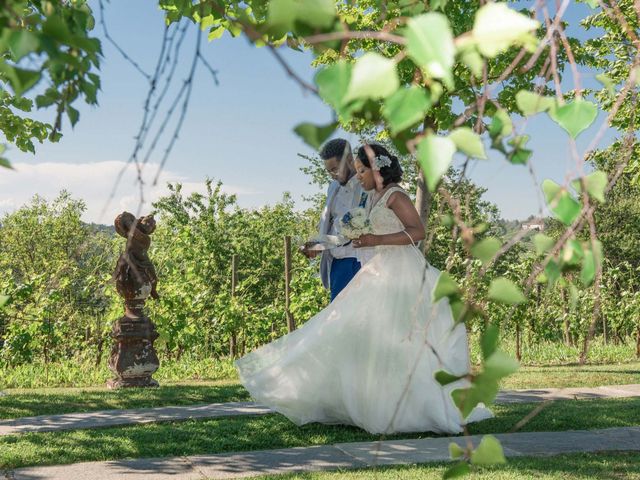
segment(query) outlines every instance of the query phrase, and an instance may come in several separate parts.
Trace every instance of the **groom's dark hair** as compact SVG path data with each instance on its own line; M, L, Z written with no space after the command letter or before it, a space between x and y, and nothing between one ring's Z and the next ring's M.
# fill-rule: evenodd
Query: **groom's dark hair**
M340 161L345 154L345 150L350 148L346 139L338 138L329 141L324 145L320 151L320 157L324 160L328 160L335 157Z
M370 157L373 162L375 157L385 156L389 158L391 162L391 165L380 167L379 172L383 179L383 185L386 186L391 183L397 183L401 181L403 172L397 157L391 154L386 148L381 145L372 143L360 147L357 152L357 157L364 166L371 168Z

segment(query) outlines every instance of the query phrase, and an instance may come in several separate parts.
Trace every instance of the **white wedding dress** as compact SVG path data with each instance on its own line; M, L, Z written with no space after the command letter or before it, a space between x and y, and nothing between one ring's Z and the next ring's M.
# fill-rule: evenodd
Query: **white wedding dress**
M248 354L236 362L242 383L256 401L280 412L298 425L315 422L356 425L372 433L429 431L443 433L460 433L464 423L491 417L491 413L483 407L476 408L469 418L463 420L450 395L452 390L466 386L464 379L442 388L433 377L441 369L457 375L468 373L470 369L466 331L462 323L455 327L447 300L433 304L430 295L440 272L427 264L422 254L413 246L378 246L372 257L331 304L293 332ZM375 234L386 234L405 230L403 225L386 203L392 192L404 190L394 186L371 208L370 219Z

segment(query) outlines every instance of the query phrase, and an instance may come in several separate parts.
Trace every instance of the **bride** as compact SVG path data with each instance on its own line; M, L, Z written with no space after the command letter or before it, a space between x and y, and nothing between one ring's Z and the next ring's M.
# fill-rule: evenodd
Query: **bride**
M370 247L370 259L331 304L293 332L253 351L236 362L242 383L255 400L283 414L298 425L314 422L356 425L372 433L431 431L441 433L460 433L465 423L491 417L491 412L479 407L466 419L462 418L450 395L452 390L466 386L463 380L441 387L433 377L438 370L445 370L455 375L467 374L470 370L466 331L462 323L455 326L447 299L432 303L431 293L440 272L429 265L414 244L424 238L424 230L419 216L406 192L398 186L402 173L398 160L380 145L370 144L360 148L355 159L356 175L365 190L374 190L369 217L373 233L360 236L354 243L355 248Z

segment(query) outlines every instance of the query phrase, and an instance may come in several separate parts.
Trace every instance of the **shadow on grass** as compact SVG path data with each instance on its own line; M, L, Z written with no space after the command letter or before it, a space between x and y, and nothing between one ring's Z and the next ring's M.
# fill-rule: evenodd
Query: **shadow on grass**
M70 391L58 390L54 392L28 392L11 393L0 398L0 419L7 419L31 416L70 413L80 413L100 410L142 408L166 406L193 405L197 404L240 401L249 400L249 395L243 387L237 384L230 384L212 385L172 385L151 389L135 388L119 390L74 389Z

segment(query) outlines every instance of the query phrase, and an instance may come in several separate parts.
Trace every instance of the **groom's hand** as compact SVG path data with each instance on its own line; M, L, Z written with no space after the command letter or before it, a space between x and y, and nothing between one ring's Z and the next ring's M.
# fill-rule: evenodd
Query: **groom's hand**
M316 257L320 252L317 250L309 250L309 244L304 244L300 249L301 253L303 253L307 258L311 259Z

